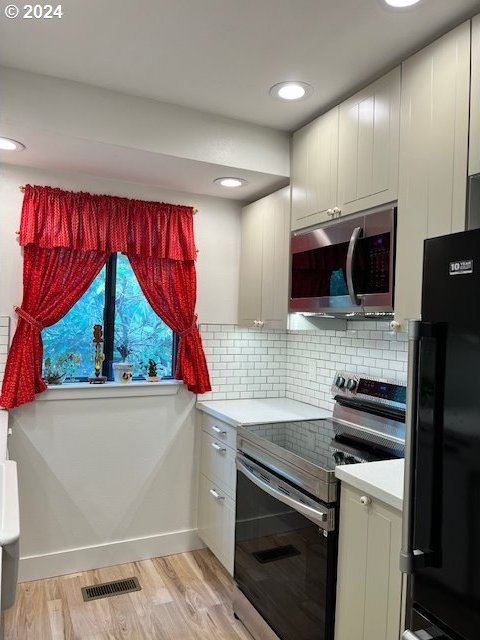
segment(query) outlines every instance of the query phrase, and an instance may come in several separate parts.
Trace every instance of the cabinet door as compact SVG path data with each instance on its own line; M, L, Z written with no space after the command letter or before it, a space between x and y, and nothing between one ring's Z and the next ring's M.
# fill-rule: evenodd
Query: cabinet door
M402 576L399 569L399 560L401 545L401 517L400 513L373 499L370 509L368 520L368 538L366 552L365 605L364 626L364 638L370 640L398 640L400 633L402 594Z
M342 484L340 506L340 525L337 578L337 590L335 632L335 640L363 640L363 632L365 612L365 597L366 587L365 580L367 572L367 556L366 551L368 543L368 509L360 503L359 496L348 487Z
M255 326L255 321L262 321L265 328L286 328L288 313L288 287L290 188L286 187L244 208L242 212L242 242L240 266L239 309L239 326Z
M295 230L323 222L330 219L326 211L336 206L337 192L338 136L338 107L335 108L318 118L298 131L294 133L292 143L292 216L291 227Z
M339 110L338 205L342 215L352 213L397 200L400 111L400 66L341 104Z
M399 195L398 204L395 312L397 321L404 323L406 319L420 318L421 308L421 288L424 239L465 230L466 188L468 145L470 50L470 23L464 23L406 61L402 66L401 124L400 137Z
M254 322L260 320L261 314L262 279L263 226L263 213L264 205L262 199L242 209L241 236L240 276L239 289L239 318L238 325L243 326L254 326Z
M281 329L287 327L288 310L289 256L290 224L290 188L287 187L264 199L265 205L263 219L262 285L261 319L264 323L265 328L274 328Z
M472 19L472 50L471 73L471 86L470 131L469 162L469 175L480 173L480 14Z
M198 527L200 537L225 567L229 573L233 576L235 523L235 502L229 497L214 483L204 475L200 473L199 503L198 508Z
M399 569L399 558L401 543L401 513L376 500L371 500L369 504L361 504L362 493L342 484L337 590L336 627L335 640L398 640L400 634L402 599L402 576Z

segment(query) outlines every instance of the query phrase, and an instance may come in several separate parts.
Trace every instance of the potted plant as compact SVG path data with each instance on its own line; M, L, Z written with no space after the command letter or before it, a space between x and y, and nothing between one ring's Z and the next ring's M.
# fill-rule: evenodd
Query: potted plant
M149 359L148 361L146 378L147 382L158 382L161 378L158 374L157 368L157 364L153 359Z
M50 357L46 358L44 364L43 379L50 385L59 385L65 380L73 381L76 368L80 364L81 360L80 355L70 352L58 356L54 362Z
M43 378L47 384L52 385L61 385L65 377L65 370L58 366L58 358L54 365L49 357L44 360L44 367Z
M126 358L132 353L132 351L127 344L124 342L117 345L116 348L122 358L122 362L114 362L112 366L113 369L114 381L118 383L128 384L132 381L133 373L133 364L126 362Z
M71 352L69 352L60 356L57 360L57 364L59 368L63 369L65 373L65 380L73 382L75 379L75 372L78 366L81 362L81 355Z

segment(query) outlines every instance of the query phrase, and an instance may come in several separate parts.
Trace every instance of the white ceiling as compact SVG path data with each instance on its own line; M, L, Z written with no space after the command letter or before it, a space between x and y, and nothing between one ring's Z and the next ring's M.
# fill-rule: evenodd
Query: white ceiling
M47 20L6 19L2 13L9 1L2 0L0 23L0 59L4 65L85 83L223 115L284 130L293 130L449 28L480 10L480 0L421 0L414 8L399 11L387 8L382 0L132 0L63 0L63 18ZM289 79L303 80L313 85L314 93L307 101L295 103L278 103L267 94L272 84Z

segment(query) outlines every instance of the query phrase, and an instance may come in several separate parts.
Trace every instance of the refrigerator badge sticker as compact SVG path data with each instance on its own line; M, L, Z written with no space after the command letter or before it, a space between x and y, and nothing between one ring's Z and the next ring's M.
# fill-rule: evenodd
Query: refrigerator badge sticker
M473 259L468 259L470 260L465 260L450 262L449 267L449 275L465 275L473 273Z

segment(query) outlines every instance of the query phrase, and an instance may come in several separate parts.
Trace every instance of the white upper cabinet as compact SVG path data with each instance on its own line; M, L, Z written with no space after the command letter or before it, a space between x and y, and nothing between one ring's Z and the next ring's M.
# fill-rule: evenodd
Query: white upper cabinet
M296 230L331 219L329 213L336 206L337 188L338 145L338 106L293 134L292 151L292 229Z
M340 209L342 215L352 213L386 203L397 199L400 110L400 66L341 104L339 108L339 137L338 190L337 205Z
M400 77L400 68L397 68L340 105L294 133L292 143L292 229L296 230L324 222L341 215L349 214L397 200L398 172Z
M239 325L244 326L272 328L287 328L288 288L290 195L290 188L286 187L245 207L242 212L242 225L240 269Z
M480 15L477 15L472 21L472 49L471 82L470 135L469 158L469 175L480 174Z
M461 25L404 62L402 66L402 79L400 149L395 308L396 320L404 325L406 320L420 318L423 251L423 239L465 230L469 111L470 61L470 22Z

